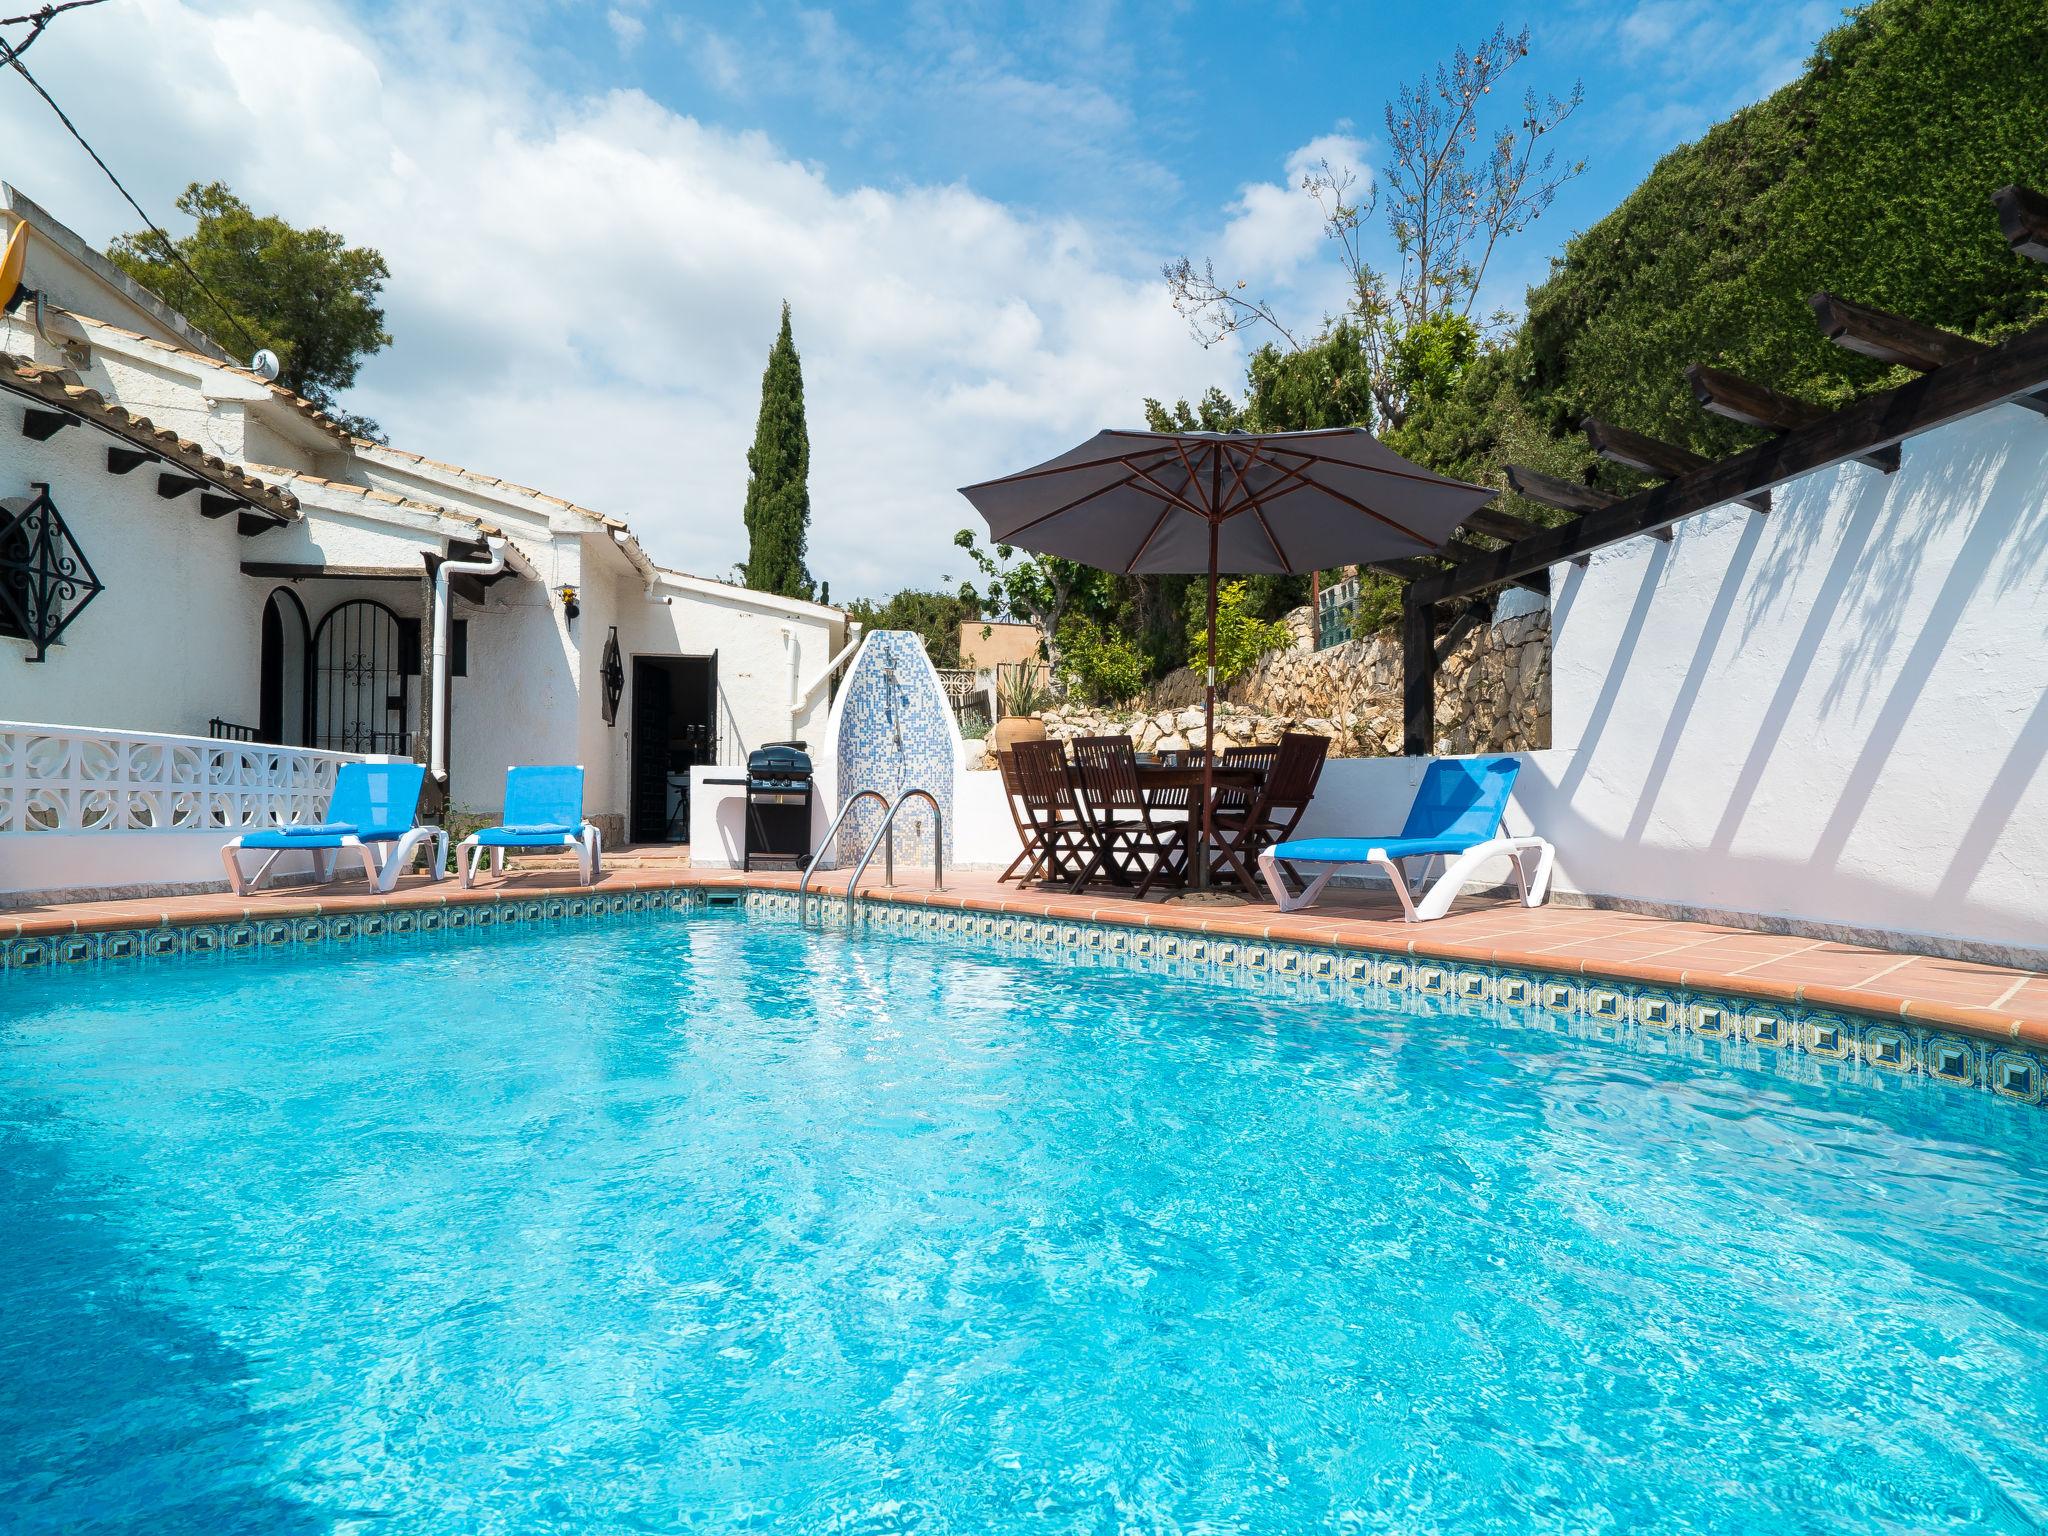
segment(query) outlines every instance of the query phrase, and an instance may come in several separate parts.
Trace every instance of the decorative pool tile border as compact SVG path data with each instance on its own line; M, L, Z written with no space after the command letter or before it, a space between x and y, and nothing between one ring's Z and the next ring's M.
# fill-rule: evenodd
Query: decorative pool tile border
M1683 1051L1737 1066L1795 1068L1800 1076L1844 1069L1881 1080L1926 1079L2029 1105L2048 1102L2048 1055L2023 1044L1992 1041L1907 1023L1713 993L1593 979L1480 963L1097 922L862 900L862 926L944 940L969 941L1089 963L1106 959L1314 1000L1374 1004L1428 1013L1438 1007L1658 1052ZM798 912L794 892L713 886L367 909L344 913L126 929L0 940L0 971L20 973L76 964L235 956L297 945L365 945L420 936L725 908L793 920ZM845 897L810 898L826 925L845 926L849 916Z
M1802 1076L1846 1068L1878 1080L1923 1078L2029 1105L2048 1101L2048 1055L2018 1042L2002 1043L1907 1023L1701 991L1596 979L1482 963L1088 921L863 901L861 924L880 930L1096 960L1106 958L1297 996L1431 1011L1433 1003L1494 1019L1632 1046L1657 1054L1682 1052L1745 1067L1807 1067ZM795 918L798 904L791 892L749 890L744 903L748 913ZM844 926L848 912L844 898L813 899L826 924Z
M667 913L697 909L731 897L731 893L703 888L678 888L591 895L555 896L411 907L384 907L316 916L276 916L229 922L169 925L0 940L0 970L19 972L83 963L212 956L314 944L354 944L427 935L613 919L644 913Z

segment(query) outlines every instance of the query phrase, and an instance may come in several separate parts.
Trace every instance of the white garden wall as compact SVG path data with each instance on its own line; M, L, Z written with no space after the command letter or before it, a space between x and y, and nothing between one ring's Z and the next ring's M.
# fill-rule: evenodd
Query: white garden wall
M1682 523L1670 545L1642 538L1597 554L1587 570L1554 569L1554 751L1539 756L1522 796L1560 848L1560 877L1576 890L1687 909L1760 915L1843 929L1922 936L1950 947L2048 951L2048 472L2048 421L2007 405L1905 444L1903 468L1891 476L1850 464L1781 489L1770 516L1728 508Z

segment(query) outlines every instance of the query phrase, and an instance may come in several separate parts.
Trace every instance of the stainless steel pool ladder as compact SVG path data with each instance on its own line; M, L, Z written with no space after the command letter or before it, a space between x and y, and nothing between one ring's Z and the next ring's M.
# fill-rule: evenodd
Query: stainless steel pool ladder
M825 836L806 867L799 886L799 924L807 922L807 904L811 879L834 842L841 826L854 807L870 797L886 807L885 814L857 864L847 884L846 894L850 916L856 888L879 845L883 848L885 862L884 885L894 886L894 852L893 823L905 803L919 798L930 806L934 819L933 840L933 890L944 890L943 813L934 793L921 787L903 791L892 804L880 790L864 789L851 796L835 815Z

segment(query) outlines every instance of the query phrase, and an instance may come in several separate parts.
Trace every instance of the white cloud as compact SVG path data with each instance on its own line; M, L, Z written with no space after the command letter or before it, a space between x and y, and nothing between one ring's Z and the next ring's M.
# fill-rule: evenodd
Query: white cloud
M1144 395L1186 395L1240 378L1236 355L1195 346L1157 283L1158 252L1129 249L1072 220L1018 211L955 186L846 187L757 134L717 131L632 91L573 97L539 79L488 22L429 9L401 13L375 38L329 5L297 0L242 11L201 12L169 0L136 0L123 28L90 25L88 11L53 30L36 51L45 81L159 218L186 180L224 178L256 206L332 227L386 254L389 351L369 362L349 404L380 419L396 444L535 485L630 518L656 557L716 575L744 556L740 509L761 369L785 297L804 360L812 451L812 568L845 597L960 574L949 536L973 517L953 487L1030 463L1103 426L1135 423ZM0 94L12 181L97 243L134 221L25 91Z
M638 45L646 33L646 23L637 16L616 8L607 10L607 22L615 37L622 52L632 52Z
M1323 211L1303 187L1304 178L1321 173L1325 163L1340 176L1348 171L1358 178L1352 195L1361 201L1369 192L1371 181L1366 142L1340 130L1311 141L1288 155L1282 181L1246 184L1229 210L1216 257L1219 270L1255 283L1292 280L1304 265L1327 253Z

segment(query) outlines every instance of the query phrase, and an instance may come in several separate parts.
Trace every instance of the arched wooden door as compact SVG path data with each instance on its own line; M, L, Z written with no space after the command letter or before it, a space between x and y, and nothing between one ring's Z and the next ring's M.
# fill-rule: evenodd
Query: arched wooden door
M403 647L404 624L392 610L375 600L362 599L343 603L324 616L314 637L313 745L320 749L405 756L409 751L409 687Z

